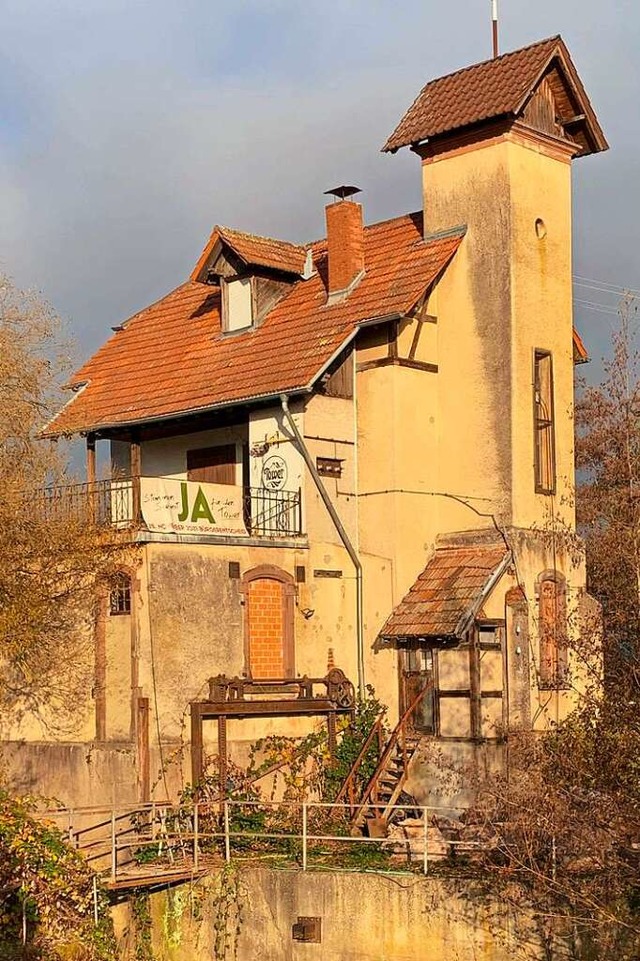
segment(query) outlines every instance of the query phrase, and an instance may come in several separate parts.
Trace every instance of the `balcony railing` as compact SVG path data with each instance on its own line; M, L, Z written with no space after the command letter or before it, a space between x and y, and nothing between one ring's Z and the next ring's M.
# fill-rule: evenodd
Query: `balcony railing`
M76 518L84 518L98 525L121 529L132 528L145 530L146 526L141 508L140 489L140 478L128 478L124 477L79 484L75 484L41 489L28 494L29 498L44 516L72 516ZM242 489L242 521L245 529L237 532L242 535L265 537L278 537L297 536L303 533L301 491L273 490L246 487Z

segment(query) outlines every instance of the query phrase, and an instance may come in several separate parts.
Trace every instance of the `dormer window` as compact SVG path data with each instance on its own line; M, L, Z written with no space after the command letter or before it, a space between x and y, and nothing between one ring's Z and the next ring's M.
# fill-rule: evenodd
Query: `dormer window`
M253 277L235 277L223 279L221 283L222 289L223 329L228 332L233 332L249 328L253 325L254 319Z

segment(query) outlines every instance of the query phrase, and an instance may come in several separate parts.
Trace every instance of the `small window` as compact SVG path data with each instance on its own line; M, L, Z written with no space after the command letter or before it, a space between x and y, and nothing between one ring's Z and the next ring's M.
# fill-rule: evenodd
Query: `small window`
M119 615L127 615L131 613L131 580L129 576L124 573L119 573L112 579L109 598L110 615L114 616Z
M499 628L495 626L478 625L477 630L478 641L480 650L497 649L501 649L501 632Z
M222 282L223 300L223 325L225 330L230 332L245 329L253 325L253 286L251 277L237 277Z
M321 476L340 478L342 475L342 466L343 460L335 458L318 457L316 460L316 465L318 473Z
M534 356L534 442L535 488L537 493L554 494L556 485L555 440L552 355L546 351L536 350Z

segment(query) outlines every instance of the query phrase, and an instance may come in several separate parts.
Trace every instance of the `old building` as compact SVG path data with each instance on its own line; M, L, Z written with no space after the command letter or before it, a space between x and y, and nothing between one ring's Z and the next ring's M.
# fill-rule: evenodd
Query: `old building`
M424 210L366 226L352 187L337 188L326 208L327 239L304 247L217 226L186 282L124 323L73 378L71 399L46 429L49 436L84 435L87 443L88 487L101 518L131 547L131 560L106 591L95 624L95 684L80 712L76 739L57 751L52 787L67 800L95 800L94 787L126 799L149 798L160 767L188 770L189 708L216 675L263 679L322 678L334 664L361 688L371 683L396 720L425 689L413 712L417 730L463 759L501 742L511 728L546 726L569 710L581 677L575 651L581 628L585 573L574 521L573 368L587 357L572 323L571 238L571 166L573 159L606 150L606 141L563 40L555 37L432 81L422 90L383 148L391 153L408 146L421 162ZM226 738L239 761L251 739L267 732L303 733L309 718L230 718ZM7 737L23 738L22 757L43 769L44 746L25 724ZM110 477L96 478L96 446L110 444ZM431 774L416 762L414 789L425 796Z

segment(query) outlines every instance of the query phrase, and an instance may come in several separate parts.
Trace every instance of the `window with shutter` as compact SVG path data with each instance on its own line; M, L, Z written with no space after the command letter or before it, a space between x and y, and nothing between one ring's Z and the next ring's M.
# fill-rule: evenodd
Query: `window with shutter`
M188 480L204 483L236 485L236 444L231 444L191 450L187 451L187 474Z

